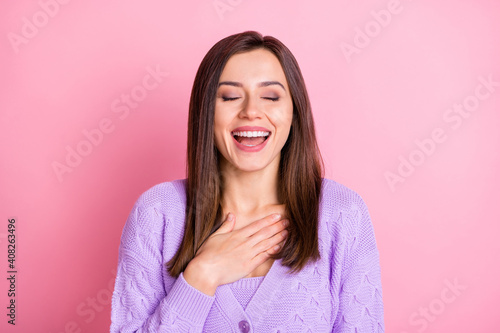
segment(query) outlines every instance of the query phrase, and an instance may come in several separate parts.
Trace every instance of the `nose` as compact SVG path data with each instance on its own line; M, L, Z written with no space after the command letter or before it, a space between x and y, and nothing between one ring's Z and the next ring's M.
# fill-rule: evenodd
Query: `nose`
M250 120L258 118L261 118L262 114L262 113L259 107L258 102L256 102L254 98L250 97L249 97L244 104L241 111L240 110L239 117L242 118L246 118Z

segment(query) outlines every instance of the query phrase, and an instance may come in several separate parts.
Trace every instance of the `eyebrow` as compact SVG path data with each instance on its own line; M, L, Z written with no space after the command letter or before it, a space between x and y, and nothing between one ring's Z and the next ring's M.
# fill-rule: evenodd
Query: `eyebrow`
M285 87L278 81L263 81L258 84L258 87L264 87L274 85L278 85L282 87L282 89L286 91ZM221 81L223 82L219 82L218 87L219 87L222 85L226 85L238 87L242 87L243 86L240 82L230 81Z

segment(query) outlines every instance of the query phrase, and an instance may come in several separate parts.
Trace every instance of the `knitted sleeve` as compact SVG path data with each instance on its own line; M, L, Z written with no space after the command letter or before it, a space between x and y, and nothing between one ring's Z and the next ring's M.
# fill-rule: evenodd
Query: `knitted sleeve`
M214 298L199 291L188 284L181 273L167 293L163 280L163 275L167 274L162 253L165 229L165 220L158 208L139 199L129 216L123 230L119 249L117 273L112 301L110 332L201 332L213 302Z
M332 333L360 332L367 333L376 333L385 331L379 254L377 247L372 222L367 207L363 200L357 193L353 192L350 213L345 215L344 221L346 231L345 238L346 244L340 284L339 309Z

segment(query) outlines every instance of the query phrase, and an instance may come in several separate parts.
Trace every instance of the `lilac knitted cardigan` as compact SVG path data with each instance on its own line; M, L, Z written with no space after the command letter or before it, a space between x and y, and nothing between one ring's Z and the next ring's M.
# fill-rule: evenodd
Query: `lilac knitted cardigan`
M274 332L336 332L384 332L383 308L379 254L369 213L363 199L354 191L332 180L323 179L319 214L319 248L321 259L316 262L310 262L300 273L288 274L288 268L281 265L281 260L276 260L244 310L231 291L231 284L218 286L214 296L208 296L189 285L181 274L177 279L168 275L164 264L174 256L183 236L186 204L185 178L156 185L142 194L135 204L123 229L119 251L118 266L114 292L112 297L111 332Z

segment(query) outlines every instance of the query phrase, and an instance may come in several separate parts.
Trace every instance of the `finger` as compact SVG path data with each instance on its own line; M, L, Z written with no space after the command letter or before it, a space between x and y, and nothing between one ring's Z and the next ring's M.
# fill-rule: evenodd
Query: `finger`
M248 243L252 246L254 246L262 241L266 239L268 239L281 232L289 225L289 221L290 220L286 219L277 222L260 230L253 235L248 238Z
M263 263L270 258L270 254L266 252L261 252L252 259L251 260L251 271L252 271Z
M272 250L270 251L274 251L278 252L279 248L276 250L275 246L279 244L281 242L285 240L289 232L285 229L271 237L263 240L254 246L252 249L258 253Z
M274 254L279 252L284 245L286 241L286 236L285 239L276 245L272 247L269 250L265 251L269 254Z
M281 214L271 214L261 219L251 223L240 230L245 236L249 237L261 230L261 229L273 224L281 220L282 218Z
M216 234L227 233L232 231L235 225L235 218L234 214L230 213L229 212L226 218L226 219L216 232L215 231L214 235Z

